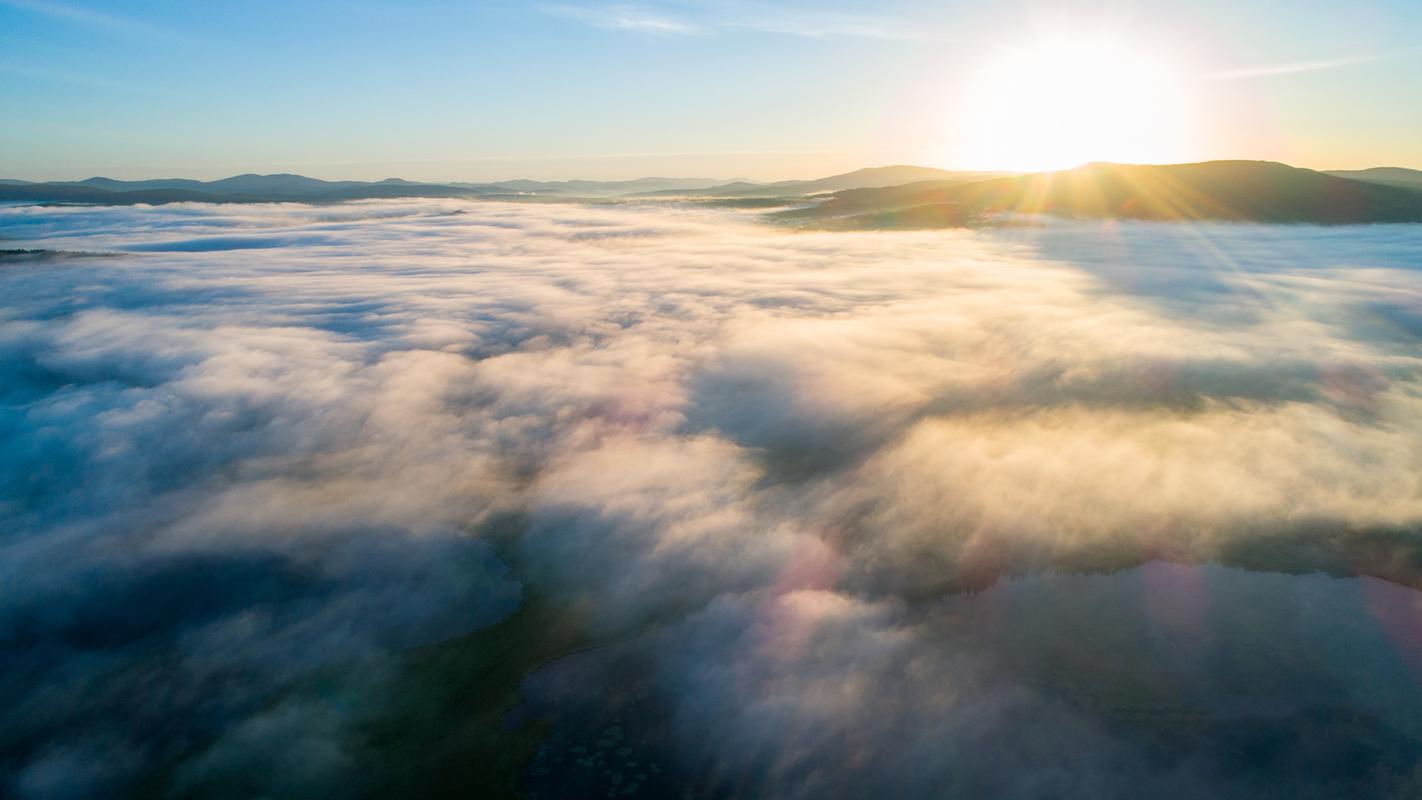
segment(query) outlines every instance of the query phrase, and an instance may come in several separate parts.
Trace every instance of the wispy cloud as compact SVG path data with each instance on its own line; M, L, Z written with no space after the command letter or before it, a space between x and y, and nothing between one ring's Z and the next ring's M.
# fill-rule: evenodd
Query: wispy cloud
M599 28L657 34L693 35L737 31L811 38L857 38L904 41L915 40L935 40L943 38L929 29L906 20L883 15L782 8L758 3L680 3L675 13L622 4L607 6L544 6L545 13L581 21Z
M45 0L0 0L0 5L104 31L115 35L151 39L182 40L186 38L183 34L168 28L153 24L147 21L63 3L49 2Z
M583 22L598 28L661 35L675 35L684 36L702 34L708 32L698 25L629 6L621 5L597 8L558 5L543 7L545 13Z
M409 765L363 732L411 702L398 653L503 618L526 596L567 604L592 631L626 638L549 664L543 676L613 656L611 678L567 680L529 697L555 697L553 747L597 739L568 726L621 718L637 759L683 776L711 763L746 798L918 797L965 785L970 796L1198 796L1240 799L1234 749L1193 732L1245 696L1295 720L1359 685L1388 701L1366 710L1380 730L1412 730L1422 713L1413 673L1369 619L1384 602L1405 633L1417 629L1414 592L1329 578L1153 565L1118 582L1101 574L995 581L1056 566L1087 574L1169 554L1189 563L1229 559L1363 571L1370 552L1403 577L1422 512L1422 279L1417 226L1322 228L1065 223L979 232L790 232L687 206L473 203L447 200L311 205L0 208L0 234L24 247L120 253L109 258L0 269L0 531L0 587L0 794L21 798L126 796L174 774L182 796L340 796L340 787L403 780ZM1075 699L1118 696L1123 684L1144 709L1183 708L1179 686L1191 687L1188 742L1134 736L1118 709ZM1257 779L1305 797L1315 775L1271 759ZM1200 767L1187 793L1163 752ZM443 729L433 719L397 729L411 742ZM514 553L521 582L507 581L500 553Z
M1345 67L1394 59L1418 52L1416 49L1407 51L1346 56L1327 59L1308 60L1240 68L1222 71L1208 76L1212 80L1236 80L1330 70Z
M737 3L721 6L728 12L724 22L725 27L767 33L813 38L837 38L841 37L909 41L941 38L932 31L909 21L882 14L863 14L797 9L788 9L755 3Z

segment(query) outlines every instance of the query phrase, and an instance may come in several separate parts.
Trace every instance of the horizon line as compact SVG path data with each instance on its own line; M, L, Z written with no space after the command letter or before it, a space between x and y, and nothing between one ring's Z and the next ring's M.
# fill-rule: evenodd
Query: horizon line
M1398 169L1422 172L1422 168L1388 164L1356 168L1325 168L1303 167L1276 159L1252 158L1215 158L1199 160L1166 162L1130 162L1098 159L1062 168L1031 170L980 168L956 168L901 162L869 165L831 174L818 174L812 177L781 179L750 178L743 175L726 177L706 175L646 174L630 178L587 178L574 176L554 178L531 178L520 176L486 180L475 180L455 178L432 180L412 180L393 175L375 179L343 178L317 178L297 172L280 171L274 172L244 171L207 179L170 174L139 178L112 178L104 174L95 174L84 178L68 179L53 178L29 179L0 176L0 181L30 184L71 184L94 180L109 180L126 183L166 180L188 180L200 183L212 183L239 177L266 177L291 176L331 183L376 183L396 181L424 185L466 184L484 186L496 186L504 182L523 181L543 183L585 182L611 184L656 180L742 182L769 184L819 180L868 170L900 168L935 170L951 173L998 173L1004 175L1034 175L1068 171L1097 164L1113 164L1129 166L1177 166L1197 164L1234 162L1275 163L1293 168L1325 173Z

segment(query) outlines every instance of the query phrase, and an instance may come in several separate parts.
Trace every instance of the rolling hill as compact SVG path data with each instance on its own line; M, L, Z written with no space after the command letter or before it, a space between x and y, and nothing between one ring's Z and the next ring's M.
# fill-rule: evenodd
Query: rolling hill
M650 178L627 181L512 181L496 184L414 182L393 178L375 182L321 180L293 174L240 175L209 182L178 178L132 181L97 177L79 181L37 183L0 179L0 201L118 205L187 202L335 202L364 199L461 197L512 200L692 199L705 205L744 208L797 207L769 215L771 219L824 228L937 228L989 223L1013 212L1091 219L1200 220L1333 224L1422 221L1422 171L1394 168L1326 173L1262 161L1216 161L1191 164L1160 165L1090 164L1070 170L1030 174L959 172L912 166L876 167L814 180L764 183L737 181L696 189L705 179ZM676 187L646 192L648 186Z
M1007 213L1043 214L1074 218L1179 221L1213 220L1282 223L1344 224L1390 222L1422 222L1422 193L1402 186L1355 180L1272 162L1250 161L1216 161L1192 164L1160 165L1089 164L1075 169L968 182L927 181L887 188L847 190L835 193L819 204L774 215L778 219L838 228L920 228L977 224Z
M1403 186L1422 190L1422 170L1418 170L1396 167L1377 167L1360 170L1331 170L1326 173L1338 177L1369 182Z
M696 196L729 198L736 197L798 197L830 192L858 189L896 186L915 182L934 181L946 183L959 183L1003 176L1011 173L998 172L952 171L934 168L902 165L858 169L852 172L811 180L797 180L763 183L736 181L695 191L673 189L643 193L643 196Z
M758 198L798 198L814 194L867 187L881 187L926 180L954 183L999 176L1003 173L953 172L926 167L892 166L865 169L815 180L762 183L741 180L729 182L700 178L645 178L621 181L570 180L566 181L513 180L497 183L419 183L392 178L377 182L319 180L295 174L247 174L211 181L176 178L133 181L96 177L80 181L34 183L0 179L0 201L25 201L112 204L187 202L330 202L359 199L409 197L461 197L574 199L696 197L746 201L732 205L765 204Z
M677 194L704 189L724 182L713 179L648 178L620 181L548 181L514 180L502 183L423 183L391 178L376 182L352 181L327 181L294 174L247 174L211 181L176 178L130 181L99 177L76 181L32 182L0 179L0 201L21 201L117 204L188 202L336 202L344 200L409 197L497 197L501 198L586 199L609 198L650 191L670 191Z
M474 185L464 186L418 183L393 178L377 182L327 181L291 174L258 175L246 174L208 182L180 178L136 181L124 181L98 177L80 181L35 183L18 181L0 181L0 201L58 202L107 205L158 204L181 202L237 203L248 202L334 202L363 199L412 197L473 197L514 196L516 192L498 185Z
M587 180L544 181L521 179L498 181L495 185L520 193L574 197L612 197L642 193L665 192L679 193L688 192L699 192L725 183L724 179L648 177L628 180L605 181ZM456 183L450 185L462 187L484 187L490 184Z

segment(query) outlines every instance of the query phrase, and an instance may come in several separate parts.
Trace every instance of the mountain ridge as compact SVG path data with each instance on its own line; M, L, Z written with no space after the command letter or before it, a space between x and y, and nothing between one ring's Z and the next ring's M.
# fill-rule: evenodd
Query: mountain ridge
M648 178L619 181L508 181L501 183L424 183L389 177L380 181L329 181L288 173L246 173L212 181L177 178L125 181L99 176L78 181L34 182L0 179L0 201L114 205L118 204L299 202L323 203L362 199L453 198L571 202L678 200L725 207L756 208L794 206L768 215L770 220L830 228L934 228L982 224L1001 214L1022 213L1093 219L1202 220L1332 224L1422 221L1422 171L1394 167L1324 172L1268 161L1220 160L1186 164L1148 165L1097 162L1066 170L1026 174L952 171L908 165L872 167L812 180L763 183L739 180L692 189L712 179ZM674 185L680 188L637 191L649 185Z
M1349 179L1370 182L1400 185L1422 189L1422 170L1399 167L1374 167L1360 170L1325 170L1326 174Z
M853 189L887 187L928 180L964 181L1009 175L1014 173L998 171L958 171L908 165L890 165L862 168L849 172L812 180L793 180L762 183L747 181L732 181L697 192L685 192L670 190L645 193L646 197L688 196L731 197L800 196Z
M779 220L841 228L899 228L950 227L980 224L996 215L1016 213L1092 219L1131 219L1165 221L1222 221L1284 223L1347 224L1386 222L1422 222L1422 191L1390 184L1351 179L1268 161L1225 160L1169 165L1088 164L1073 169L961 183L931 181L879 189L837 191L817 204L772 215Z

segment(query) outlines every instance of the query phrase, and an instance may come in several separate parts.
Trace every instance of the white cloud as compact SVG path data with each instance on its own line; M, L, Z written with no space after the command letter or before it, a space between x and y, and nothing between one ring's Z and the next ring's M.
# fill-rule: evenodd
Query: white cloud
M489 520L523 522L512 549L524 577L620 647L551 666L534 686L625 656L673 735L665 751L769 794L1041 794L1044 786L1189 787L1197 796L1230 787L1216 752L1185 782L1030 666L1034 644L1068 681L1094 681L1069 633L1093 642L1090 653L1132 647L1122 680L1158 669L1145 657L1151 625L1202 625L1198 603L1257 610L1181 641L1225 654L1204 662L1172 642L1166 663L1178 665L1194 709L1237 702L1215 669L1244 636L1314 658L1291 673L1277 707L1307 711L1310 686L1391 685L1407 651L1382 650L1388 618L1411 619L1407 591L1374 582L1148 566L1120 582L1105 577L1014 581L980 593L1004 575L1119 568L1162 557L1379 574L1403 567L1422 514L1422 232L1415 225L1358 228L1054 224L1034 230L792 234L735 214L683 206L577 206L411 201L305 205L0 209L0 233L27 246L122 255L8 265L0 276L0 638L17 657L9 675L42 675L0 717L12 734L15 790L120 788L153 763L188 755L182 774L199 783L283 748L311 755L273 785L315 790L360 762L332 744L344 722L297 699L271 706L277 688L332 661L379 654L468 630L508 612L518 591L481 537ZM1416 703L1350 700L1391 725ZM559 698L603 703L605 682L578 680ZM1288 609L1315 602L1329 635L1290 621ZM1364 646L1369 659L1337 660L1328 636ZM133 720L160 714L175 738L155 737ZM1011 769L983 769L984 747L1011 753ZM201 756L183 749L189 736L218 742ZM1159 603L1161 619L1142 621L1132 610Z

